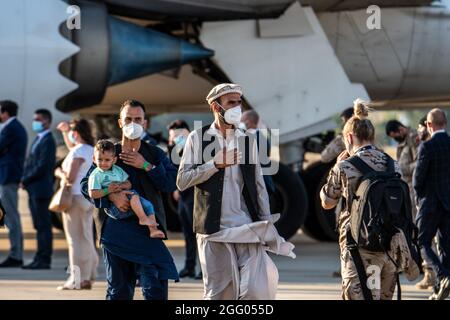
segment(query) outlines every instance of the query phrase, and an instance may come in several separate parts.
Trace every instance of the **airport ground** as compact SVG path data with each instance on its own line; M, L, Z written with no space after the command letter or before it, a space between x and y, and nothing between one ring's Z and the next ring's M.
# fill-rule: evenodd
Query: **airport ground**
M272 256L279 270L279 282L277 299L296 300L340 300L340 278L332 278L332 272L339 269L338 248L336 243L317 242L300 232L290 240L296 245L295 252L297 256L295 260L286 257ZM0 300L22 299L27 300L63 300L80 299L87 300L104 299L106 287L105 272L102 260L100 260L98 279L91 290L69 291L57 291L56 287L64 282L67 277L65 270L68 263L67 246L64 235L61 231L54 229L54 249L52 269L39 271L16 269L0 269ZM169 287L169 299L180 299L197 300L202 299L203 289L201 280L183 279L179 283L170 282ZM35 235L27 205L27 197L25 192L21 191L19 208L22 216L25 242L25 262L29 262L32 258L36 247ZM184 241L181 233L171 233L166 243L172 253L177 268L182 269L184 260ZM409 282L402 276L402 289L403 299L427 299L429 292L417 290L414 286L415 282ZM6 229L0 229L0 259L2 260L6 257L9 247ZM135 299L143 299L137 287Z

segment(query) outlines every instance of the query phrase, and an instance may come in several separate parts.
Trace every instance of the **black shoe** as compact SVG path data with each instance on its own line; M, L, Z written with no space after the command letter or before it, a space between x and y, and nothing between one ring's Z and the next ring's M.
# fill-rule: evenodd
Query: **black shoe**
M23 265L23 261L21 260L19 260L9 257L1 263L0 264L0 268L9 268L22 267Z
M195 278L195 270L191 270L186 268L183 268L179 273L179 277L181 278L188 277Z
M195 277L196 280L202 280L203 278L202 272L200 271Z
M23 269L32 270L46 270L50 269L50 264L45 263L38 261L34 261L27 265L25 265L21 268Z
M444 277L440 282L439 291L435 296L435 299L433 300L444 300L449 296L450 292L450 277L446 276L448 277Z

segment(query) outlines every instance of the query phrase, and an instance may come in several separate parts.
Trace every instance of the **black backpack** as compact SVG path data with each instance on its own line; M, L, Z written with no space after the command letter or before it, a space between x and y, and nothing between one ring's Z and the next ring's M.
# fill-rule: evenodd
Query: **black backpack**
M347 231L347 247L350 251L357 269L365 299L370 300L372 296L366 285L367 277L358 249L362 248L370 251L387 253L390 249L391 239L399 230L403 231L412 255L415 257L415 226L413 222L410 193L407 183L402 180L400 174L396 173L393 159L386 154L387 160L387 169L383 171L377 171L373 169L357 155L347 159L362 175L358 182L356 192L348 197L347 207L351 215L349 227ZM398 296L400 300L401 295L398 274Z

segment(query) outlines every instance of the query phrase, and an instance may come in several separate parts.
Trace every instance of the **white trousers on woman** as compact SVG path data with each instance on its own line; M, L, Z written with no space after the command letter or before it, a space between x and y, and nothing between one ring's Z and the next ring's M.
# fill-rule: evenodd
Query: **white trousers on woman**
M97 268L99 260L94 243L93 222L93 214L94 206L81 195L74 195L71 208L67 212L63 212L63 224L69 249L69 262L71 275L68 281L77 281L78 273L80 282L88 280L95 280Z

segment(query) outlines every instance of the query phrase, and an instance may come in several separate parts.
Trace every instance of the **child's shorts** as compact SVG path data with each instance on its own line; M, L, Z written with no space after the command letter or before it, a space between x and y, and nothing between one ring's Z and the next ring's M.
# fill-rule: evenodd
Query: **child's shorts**
M119 220L129 218L137 215L132 211L131 207L127 212L123 212L118 209L112 202L110 208L106 209L105 208L105 213L110 217L114 219ZM134 195L138 195L140 199L141 204L146 215L149 216L154 214L155 213L153 204L148 200L142 197L134 190L128 190L134 193L133 194L132 196L131 194L127 195L129 199Z

